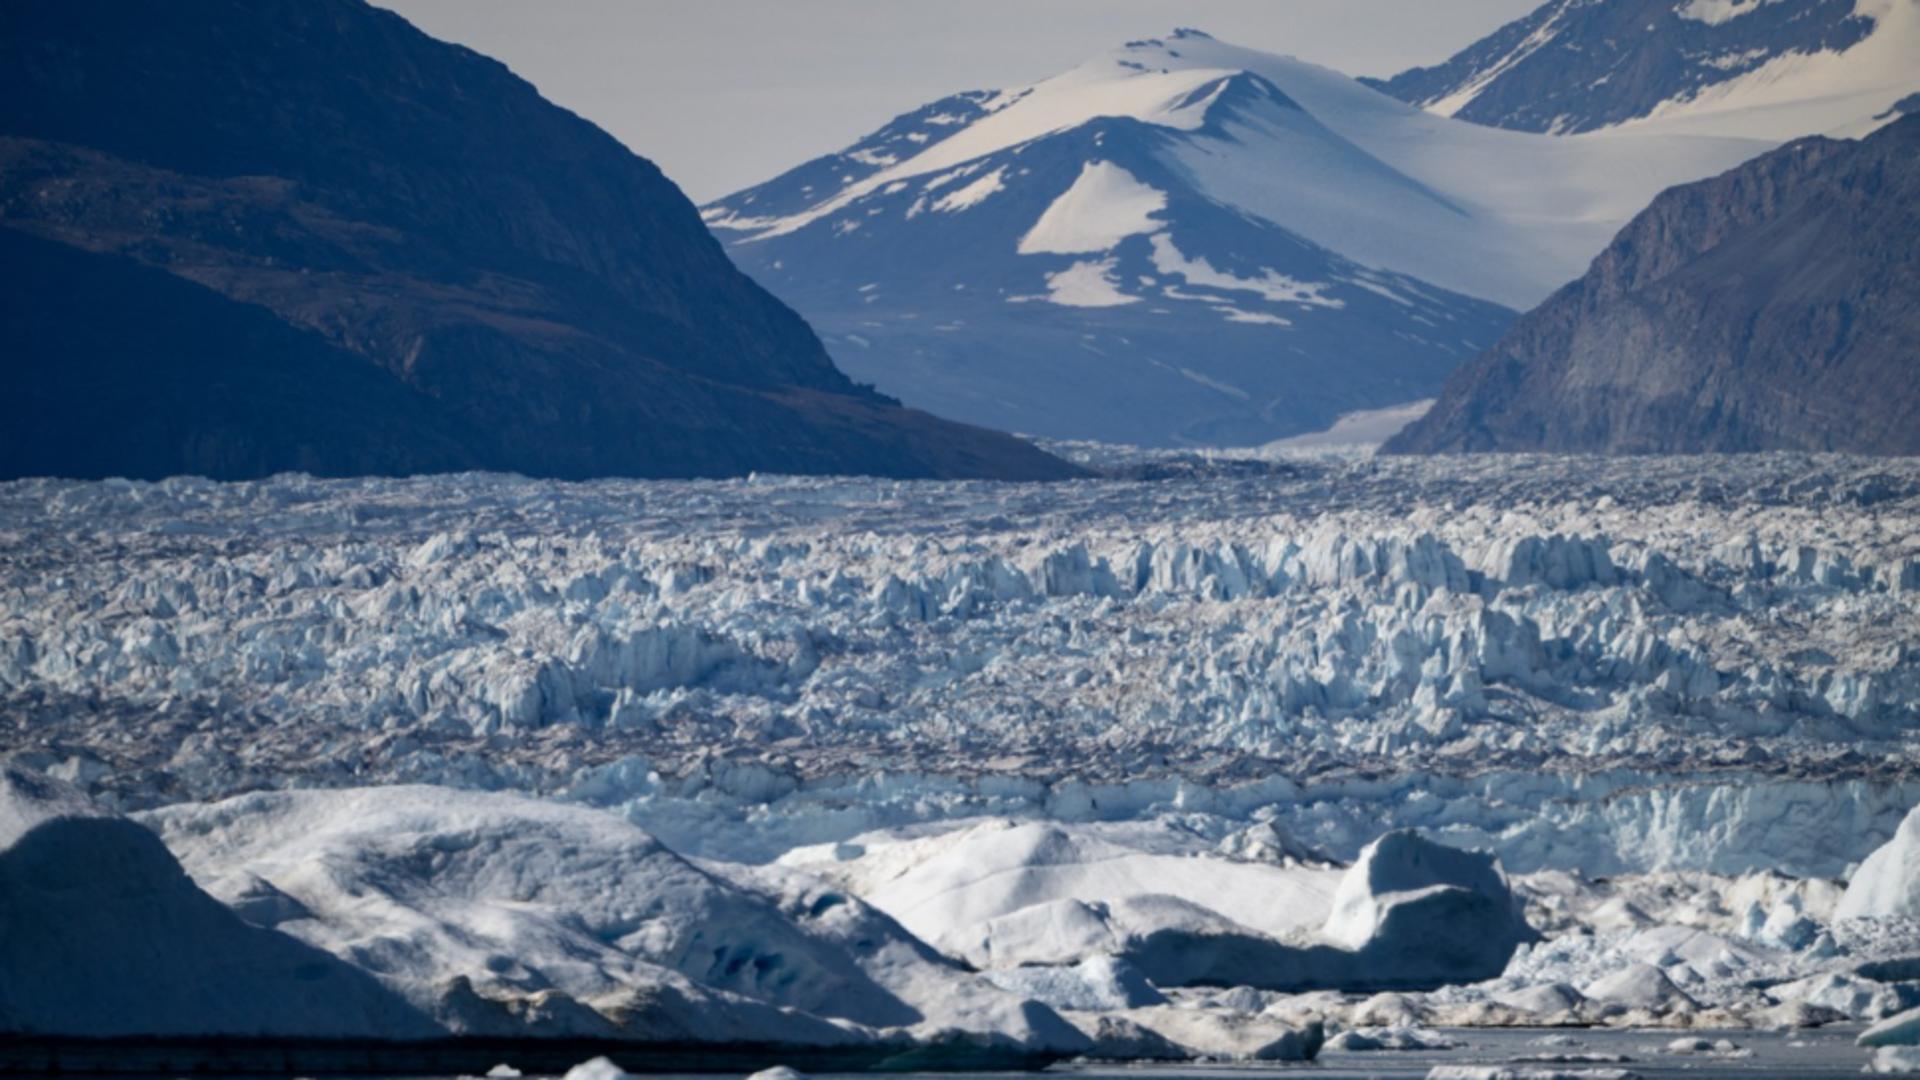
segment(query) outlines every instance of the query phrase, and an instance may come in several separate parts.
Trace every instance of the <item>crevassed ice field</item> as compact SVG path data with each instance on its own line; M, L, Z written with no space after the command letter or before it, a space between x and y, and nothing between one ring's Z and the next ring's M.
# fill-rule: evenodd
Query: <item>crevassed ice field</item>
M494 476L221 484L28 481L0 486L0 691L20 758L154 827L198 883L242 913L369 966L445 1017L448 980L480 971L482 996L596 1001L679 977L753 1001L843 1020L873 1027L976 1030L1045 1047L1092 1034L1115 1057L1173 1044L1229 1056L1296 1057L1303 1017L1330 1021L1336 1051L1369 1037L1419 1048L1434 1026L1596 1023L1713 1029L1872 1019L1914 1005L1920 930L1904 917L1859 918L1876 900L1850 878L1920 799L1912 734L1920 689L1920 465L1842 458L1198 459L1069 447L1126 478L1044 486L819 479L563 484ZM1400 863L1451 857L1443 848L1368 844L1404 826L1441 845L1497 854L1526 923L1427 914L1415 934L1369 922ZM709 1003L715 1030L767 1030ZM1465 855L1455 879L1500 871Z

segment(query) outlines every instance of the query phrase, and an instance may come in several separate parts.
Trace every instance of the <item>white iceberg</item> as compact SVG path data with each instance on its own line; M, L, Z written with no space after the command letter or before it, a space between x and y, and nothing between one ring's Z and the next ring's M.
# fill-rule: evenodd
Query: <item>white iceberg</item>
M441 1034L440 1027L363 971L289 935L247 924L195 884L154 834L138 824L95 808L74 788L9 764L0 766L0 1030L22 1033L99 1036L200 1035L418 1038Z

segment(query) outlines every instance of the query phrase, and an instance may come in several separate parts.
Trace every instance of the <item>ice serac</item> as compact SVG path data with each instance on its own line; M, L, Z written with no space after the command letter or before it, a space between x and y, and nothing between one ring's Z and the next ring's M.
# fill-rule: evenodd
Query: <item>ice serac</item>
M75 788L7 763L0 765L0 1031L19 1034L96 1036L197 1035L419 1038L442 1033L441 1028L363 971L290 936L245 922L197 886L153 833L130 820L95 809Z
M216 0L187 10L118 0L86 6L31 0L0 8L0 251L8 365L0 406L0 475L250 477L292 470L343 476L485 469L556 477L734 475L754 471L1022 478L1070 476L1072 469L1020 441L914 412L842 375L806 322L735 269L683 194L654 167L484 56L428 38L396 15L354 0Z
M1578 274L1613 231L1663 186L1708 174L1763 151L1771 143L1695 138L1556 139L1493 130L1422 113L1329 70L1185 31L1130 43L1031 87L962 96L902 117L857 145L702 208L737 263L812 320L846 370L911 403L966 420L1054 437L1165 445L1252 445L1330 427L1342 416L1426 400L1454 366L1489 343L1521 308Z
M1885 844L1868 855L1848 883L1847 890L1836 908L1836 916L1844 918L1920 918L1920 807L1903 820L1894 836Z
M1454 373L1433 409L1385 444L1388 452L1583 451L1630 453L1807 450L1883 454L1920 454L1920 367L1920 115L1895 122L1860 141L1812 138L1793 143L1721 176L1666 192L1623 230L1586 275L1522 318L1498 343Z
M1604 129L1714 132L1784 139L1823 133L1859 133L1902 113L1902 103L1920 88L1920 2L1904 0L1551 0L1435 66L1414 69L1369 85L1441 115L1524 132L1578 133Z

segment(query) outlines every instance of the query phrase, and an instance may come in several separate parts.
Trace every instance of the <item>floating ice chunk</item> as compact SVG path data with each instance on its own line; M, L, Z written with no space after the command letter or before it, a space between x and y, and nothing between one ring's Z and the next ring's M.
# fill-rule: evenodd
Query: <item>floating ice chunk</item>
M179 805L146 818L215 891L251 890L262 880L312 914L287 925L314 946L371 965L419 1006L466 1032L493 1034L504 1024L539 1021L543 1033L714 1041L749 1040L831 1045L862 1041L864 1031L820 1020L825 1015L872 1027L904 1028L930 1039L948 1031L1074 1052L1087 1045L1077 1031L1044 1007L1007 993L944 961L853 897L818 887L740 884L693 866L637 827L605 811L506 795L414 786L256 793L208 806Z
M1497 995L1495 1000L1509 1007L1544 1017L1569 1016L1577 1012L1588 999L1574 987L1562 981L1535 985Z
M1895 1075L1920 1074L1920 1047L1910 1046L1884 1046L1877 1049L1864 1071L1875 1074Z
M1298 1024L1262 1015L1163 1006L1129 1011L1125 1017L1188 1050L1191 1056L1240 1061L1307 1061L1316 1057L1324 1043L1324 1028L1317 1020Z
M1868 1028L1857 1040L1859 1045L1865 1047L1920 1046L1920 1008L1915 1008L1882 1021Z
M1800 1002L1833 1010L1849 1019L1860 1020L1878 1020L1895 1014L1914 1004L1915 996L1911 990L1841 972L1825 972L1772 987L1767 993L1780 1002Z
M564 1076L562 1080L635 1080L634 1076L621 1068L607 1057L601 1056L571 1067Z
M1134 1062L1184 1060L1195 1056L1193 1052L1134 1020L1122 1015L1107 1013L1068 1014L1094 1044L1087 1055L1090 1059Z
M1741 1047L1726 1038L1715 1039L1693 1036L1675 1038L1662 1049L1664 1053L1672 1055L1703 1055L1726 1058L1751 1056L1752 1051Z
M1458 1044L1440 1032L1414 1027L1390 1027L1386 1028L1355 1028L1340 1033L1327 1041L1325 1049L1355 1052L1382 1051L1444 1050L1451 1049Z
M1601 978L1584 988L1585 996L1599 1001L1655 1011L1664 1011L1675 1008L1695 1009L1699 1004L1675 984L1660 967L1638 962Z
M746 1080L810 1080L807 1074L785 1065L777 1065L770 1068L758 1071L750 1075Z
M1524 919L1496 859L1490 854L1449 848L1405 830L1386 834L1369 844L1342 878L1321 935L1329 942L1365 956L1366 964L1394 972L1411 983L1424 979L1465 982L1498 975L1519 945L1538 937Z
M1059 1009L1090 1011L1111 1011L1164 1004L1167 1000L1138 970L1124 960L1108 956L1093 956L1070 967L1031 966L987 972L988 980L1005 990Z

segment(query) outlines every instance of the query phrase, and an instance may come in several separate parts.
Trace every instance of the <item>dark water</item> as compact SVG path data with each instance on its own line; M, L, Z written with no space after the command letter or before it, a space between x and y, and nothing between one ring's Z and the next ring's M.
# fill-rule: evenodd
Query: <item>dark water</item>
M1433 1065L1521 1065L1574 1072L1586 1069L1624 1069L1647 1080L1684 1077L1688 1080L1721 1080L1756 1076L1798 1080L1857 1080L1871 1053L1853 1045L1861 1025L1848 1025L1794 1033L1577 1030L1544 1033L1538 1030L1474 1030L1445 1032L1463 1046L1447 1051L1397 1052L1326 1052L1318 1062L1297 1064L1145 1065L1057 1065L1043 1073L909 1074L924 1080L951 1080L957 1075L989 1080L1237 1080L1267 1077L1288 1080L1423 1080ZM1753 1053L1742 1058L1667 1054L1664 1048L1676 1038L1695 1035L1711 1040L1724 1038ZM1523 1063L1516 1060L1531 1055L1578 1053L1621 1055L1631 1059L1623 1063ZM871 1080L875 1074L822 1075L818 1080ZM1563 1037L1571 1043L1546 1046L1540 1041L1547 1036ZM682 1080L703 1080L689 1073Z
M1195 1080L1206 1077L1260 1075L1337 1080L1422 1080L1433 1065L1504 1065L1528 1055L1584 1053L1622 1055L1632 1060L1622 1063L1525 1063L1544 1070L1623 1069L1648 1079L1680 1077L1698 1080L1759 1076L1801 1080L1857 1080L1871 1053L1853 1045L1860 1027L1851 1024L1843 1028L1782 1033L1765 1032L1579 1031L1553 1032L1579 1045L1540 1045L1543 1033L1536 1030L1447 1031L1462 1047L1447 1051L1403 1052L1325 1052L1316 1063L1291 1066L1223 1066L1180 1068L1102 1068L1094 1066L1064 1066L1048 1071L1071 1074L1077 1080L1145 1080L1162 1077ZM1663 1049L1675 1039L1686 1035L1728 1039L1753 1054L1743 1058L1666 1054Z
M1853 1045L1861 1024L1798 1032L1705 1032L1578 1030L1449 1030L1444 1033L1461 1045L1449 1051L1325 1052L1317 1062L1296 1064L1140 1065L1063 1064L1039 1073L889 1074L927 1080L1215 1080L1250 1080L1259 1076L1284 1080L1423 1080L1434 1065L1507 1065L1577 1073L1586 1069L1624 1069L1644 1079L1679 1078L1706 1080L1756 1076L1798 1080L1857 1080L1871 1053ZM1742 1057L1667 1054L1667 1045L1683 1036L1730 1040L1750 1055ZM716 1076L743 1077L738 1062L715 1062L707 1072L651 1074L677 1080L709 1080ZM1625 1062L1521 1061L1528 1056L1588 1054L1625 1057ZM816 1080L873 1080L875 1073L819 1073ZM424 1074L410 1080L455 1080L454 1074ZM528 1070L527 1080L551 1076ZM67 1080L77 1080L81 1073L68 1071ZM692 1064L692 1068L707 1069L707 1062ZM35 1075L28 1070L7 1075Z

